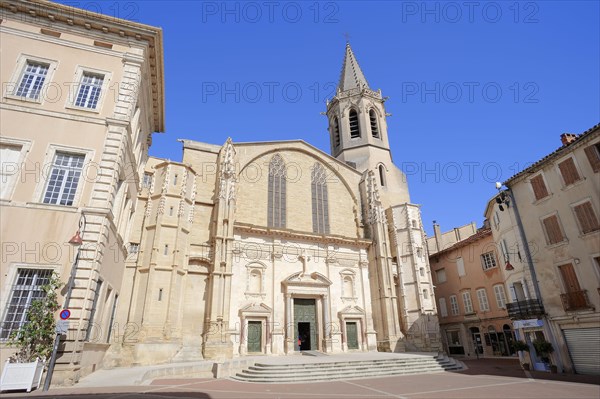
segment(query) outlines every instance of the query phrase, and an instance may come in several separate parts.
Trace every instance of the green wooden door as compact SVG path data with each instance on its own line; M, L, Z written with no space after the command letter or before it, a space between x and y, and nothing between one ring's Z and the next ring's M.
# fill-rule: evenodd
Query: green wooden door
M358 340L357 323L355 322L347 322L346 325L347 343L348 349L359 349Z
M315 299L294 298L294 310L295 340L301 339L301 344L296 346L297 350L317 350L317 339L316 306Z
M248 326L247 349L248 353L258 353L262 352L262 321L248 321Z

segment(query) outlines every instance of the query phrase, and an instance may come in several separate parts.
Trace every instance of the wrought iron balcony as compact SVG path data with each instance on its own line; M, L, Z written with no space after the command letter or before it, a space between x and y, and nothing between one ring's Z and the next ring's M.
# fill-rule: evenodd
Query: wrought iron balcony
M533 318L544 315L544 308L540 300L536 299L531 299L509 303L506 304L509 317L514 320L521 320Z
M593 307L590 303L588 299L586 290L581 290L583 291L578 291L561 294L561 298L563 305L564 311L571 311L587 309L593 309Z

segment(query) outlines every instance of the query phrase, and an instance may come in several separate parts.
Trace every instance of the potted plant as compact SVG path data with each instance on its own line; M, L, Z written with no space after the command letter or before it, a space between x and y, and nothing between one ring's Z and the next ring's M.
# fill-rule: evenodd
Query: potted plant
M536 351L541 360L548 366L552 372L556 372L556 367L552 364L550 355L554 350L552 344L544 339L538 339L532 342Z
M27 322L11 335L7 343L9 346L17 348L16 353L9 357L4 367L0 381L0 391L26 389L28 393L33 389L39 387L44 367L52 352L56 331L55 312L61 308L57 301L57 291L62 284L54 272L50 277L48 283L40 288L44 291L45 296L32 302L27 312Z
M517 352L529 352L530 349L527 343L523 341L519 340L515 341L514 342L514 347ZM529 370L530 368L530 364L524 361L522 364L523 369L525 370ZM525 359L525 357L523 353L521 353L522 358Z

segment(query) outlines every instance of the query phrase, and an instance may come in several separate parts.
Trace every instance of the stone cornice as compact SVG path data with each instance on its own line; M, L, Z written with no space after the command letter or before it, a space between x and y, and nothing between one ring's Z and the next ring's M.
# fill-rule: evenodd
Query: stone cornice
M329 244L348 245L358 246L362 248L367 248L371 245L371 241L366 239L346 237L337 235L323 235L306 232L297 231L289 229L277 229L243 223L234 223L234 231L237 233L242 233L272 237L294 239L299 240L321 242L325 242Z
M3 0L0 4L0 9L3 18L16 20L38 26L50 26L94 39L106 39L106 35L110 36L109 40L131 48L137 41L140 47L147 47L147 58L149 69L153 106L154 123L153 130L157 132L165 131L164 124L165 105L164 100L164 73L162 29L148 25L138 23L44 0Z

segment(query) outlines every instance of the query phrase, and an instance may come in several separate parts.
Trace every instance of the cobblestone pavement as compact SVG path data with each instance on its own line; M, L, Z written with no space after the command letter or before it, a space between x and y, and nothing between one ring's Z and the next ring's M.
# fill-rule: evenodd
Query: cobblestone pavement
M95 399L151 399L174 398L223 399L279 399L348 399L369 398L378 399L395 398L418 399L435 398L446 399L461 398L470 399L488 398L567 399L575 398L596 399L600 398L600 376L567 375L522 371L516 359L482 359L480 360L463 360L470 369L459 372L446 372L414 375L299 384L267 384L247 383L224 379L159 379L146 386L118 387L57 388L46 392L39 392L12 394L4 393L1 398L22 397L34 398Z

